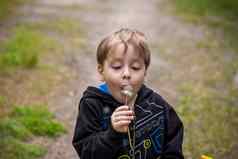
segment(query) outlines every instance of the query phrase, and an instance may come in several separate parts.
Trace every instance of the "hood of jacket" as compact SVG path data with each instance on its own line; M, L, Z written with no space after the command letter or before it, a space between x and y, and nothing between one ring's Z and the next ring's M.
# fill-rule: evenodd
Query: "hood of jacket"
M98 88L96 87L90 86L84 91L82 99L88 99L93 98L97 99L102 100L102 102L106 103L111 106L114 107L116 107L120 105L122 105L124 104L119 102L110 94L106 93L102 91ZM143 84L139 90L137 94L137 98L135 103L139 102L140 103L144 101L149 98L153 93L153 91L149 88Z

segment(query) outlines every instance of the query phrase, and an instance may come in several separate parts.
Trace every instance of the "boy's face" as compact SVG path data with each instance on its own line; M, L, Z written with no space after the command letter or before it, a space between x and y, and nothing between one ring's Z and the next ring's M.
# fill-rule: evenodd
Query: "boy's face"
M123 44L120 44L109 52L104 62L103 67L102 65L98 65L98 70L102 78L102 80L106 82L113 97L118 101L122 103L125 103L125 96L121 93L124 87L130 85L133 89L134 95L137 93L144 81L144 80L146 73L146 69L145 65L144 60L140 55L138 51L132 45L128 45L128 49L126 53L124 51L125 48Z

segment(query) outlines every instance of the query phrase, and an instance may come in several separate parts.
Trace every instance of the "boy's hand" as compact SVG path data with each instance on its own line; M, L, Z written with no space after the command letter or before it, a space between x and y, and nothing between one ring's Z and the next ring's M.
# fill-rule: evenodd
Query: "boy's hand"
M128 128L128 127L130 123L134 118L134 114L132 110L129 110L129 106L124 105L119 107L113 112L113 113L111 117L111 123L114 130L118 132L123 132L123 133L127 132Z

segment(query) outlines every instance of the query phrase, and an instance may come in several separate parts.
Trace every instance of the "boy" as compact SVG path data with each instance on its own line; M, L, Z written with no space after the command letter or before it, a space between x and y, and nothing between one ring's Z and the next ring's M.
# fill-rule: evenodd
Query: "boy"
M88 87L80 101L79 115L78 116L73 139L73 145L81 159L128 159L132 158L141 159L154 159L158 158L165 159L183 159L182 149L183 131L183 125L172 107L158 94L154 92L143 84L150 61L150 51L148 47L143 33L135 30L127 29L122 29L105 38L99 45L97 49L97 60L98 64L97 68L102 80L104 83L98 87Z

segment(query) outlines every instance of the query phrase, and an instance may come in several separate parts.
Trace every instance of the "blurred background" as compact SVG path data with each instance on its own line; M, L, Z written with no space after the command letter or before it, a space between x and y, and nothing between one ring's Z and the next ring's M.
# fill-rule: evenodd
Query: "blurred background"
M238 154L238 34L238 1L234 0L140 0L123 0L117 1L107 0L0 0L0 159L74 159L78 158L71 144L73 131L78 109L78 102L83 90L89 85L97 85L99 80L96 70L95 54L97 45L103 37L123 27L134 28L146 33L152 54L152 61L146 80L146 84L158 91L176 110L180 116L185 126L184 143L184 154L186 159L200 159L201 155L207 155L215 159L236 159Z

